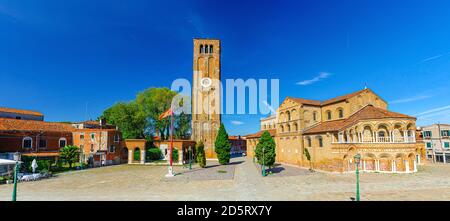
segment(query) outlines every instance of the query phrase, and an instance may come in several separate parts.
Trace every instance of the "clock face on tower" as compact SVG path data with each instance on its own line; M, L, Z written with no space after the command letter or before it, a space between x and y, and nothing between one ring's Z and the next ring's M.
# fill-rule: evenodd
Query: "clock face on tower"
M202 88L206 89L204 88L209 88L212 84L212 80L210 78L206 77L204 78L202 78L200 82L202 87Z

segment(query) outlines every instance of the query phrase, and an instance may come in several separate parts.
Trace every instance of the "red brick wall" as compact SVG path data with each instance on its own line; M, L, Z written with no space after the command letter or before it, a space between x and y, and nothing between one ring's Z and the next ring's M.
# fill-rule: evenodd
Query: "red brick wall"
M44 152L51 151L59 151L59 138L66 138L66 145L73 145L72 136L72 132L45 132L41 133L37 132L0 132L0 152L17 152L15 151L24 152L33 152L40 151ZM30 137L34 140L32 140L32 148L28 149L22 148L22 143L24 137ZM39 144L39 139L43 139L47 140L47 148L38 148Z

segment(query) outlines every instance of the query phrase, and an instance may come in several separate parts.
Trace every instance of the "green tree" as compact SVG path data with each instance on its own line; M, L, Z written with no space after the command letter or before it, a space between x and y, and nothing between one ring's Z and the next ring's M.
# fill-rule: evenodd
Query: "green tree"
M205 168L206 166L206 158L204 149L204 145L202 141L201 141L196 144L196 159L200 167Z
M313 169L312 167L311 156L307 148L304 149L304 154L306 158L309 162L310 166L310 169L308 170L312 171Z
M229 163L230 159L231 144L230 144L227 132L223 124L221 124L215 141L215 151L220 164L224 165Z
M72 165L73 163L78 161L79 153L79 148L75 146L71 145L63 147L60 151L60 158L65 162L69 164L69 168L72 168Z
M258 143L256 146L255 153L257 160L258 163L269 167L269 170L275 163L275 159L276 155L275 150L276 147L275 142L272 137L268 131L264 131L260 138Z
M119 128L122 133L122 137L125 139L139 139L144 138L144 132L146 124L146 120L144 114L140 111L138 106L136 102L132 101L127 103L121 102L117 103L103 112L102 118L105 118L108 123L115 125Z
M167 140L169 136L170 122L170 118L159 120L159 116L164 112L168 110L171 106L172 101L173 97L177 94L175 91L172 91L168 88L150 88L140 92L137 96L136 101L139 107L139 109L144 116L147 122L147 126L149 130L154 132L158 131L162 140Z

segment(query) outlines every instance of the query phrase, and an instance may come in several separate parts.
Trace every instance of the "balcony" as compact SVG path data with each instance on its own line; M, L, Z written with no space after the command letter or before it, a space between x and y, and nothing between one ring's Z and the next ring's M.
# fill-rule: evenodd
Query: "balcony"
M345 140L342 138L339 139L339 140L331 142L334 144L345 144L370 143L415 143L416 141L415 137L413 136L409 136L407 137L401 137L393 139L391 137L387 137L367 138L363 138L360 140L355 140L349 139Z

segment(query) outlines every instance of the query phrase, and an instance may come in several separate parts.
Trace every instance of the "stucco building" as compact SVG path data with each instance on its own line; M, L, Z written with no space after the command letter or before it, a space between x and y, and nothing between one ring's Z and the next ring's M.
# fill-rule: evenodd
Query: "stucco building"
M424 144L427 154L427 159L432 162L441 163L450 163L450 124L434 124L428 126L422 127L422 136Z
M73 133L73 144L81 149L81 160L86 163L90 163L93 167L118 164L123 162L121 155L123 151L123 142L120 131L113 125L107 124L105 120L97 121L87 121L71 124L74 128Z
M358 153L362 156L361 165L361 170L367 172L400 173L408 173L417 171L417 165L424 162L424 148L416 142L416 119L410 116L389 111L386 102L371 90L367 88L356 92L323 101L311 100L300 98L287 97L276 111L276 129L267 129L274 138L276 143L276 161L282 163L308 167L312 165L313 169L334 172L347 172L354 171L355 167L353 158ZM262 131L255 134L247 135L248 156L253 157L252 150L257 144ZM305 158L305 148L311 154L311 162ZM264 131L264 125L260 125ZM261 120L262 123L268 120Z

